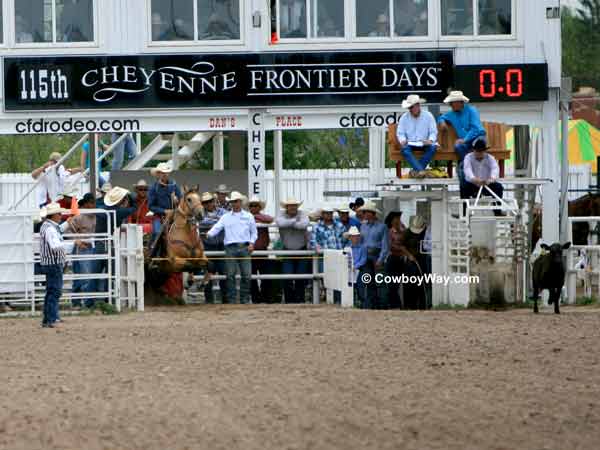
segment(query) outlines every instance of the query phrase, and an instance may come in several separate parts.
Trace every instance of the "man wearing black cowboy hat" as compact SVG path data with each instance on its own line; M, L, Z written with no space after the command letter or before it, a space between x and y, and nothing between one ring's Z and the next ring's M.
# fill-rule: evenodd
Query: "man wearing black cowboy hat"
M499 167L495 158L487 152L489 148L486 143L485 139L476 139L473 143L473 152L465 156L464 163L464 168L465 182L461 184L460 189L461 199L467 199L476 196L482 187L487 186L497 197L502 198L503 194L503 186L497 181L499 177ZM491 196L493 195L486 189L482 188L482 195ZM500 211L495 211L496 216L500 214Z

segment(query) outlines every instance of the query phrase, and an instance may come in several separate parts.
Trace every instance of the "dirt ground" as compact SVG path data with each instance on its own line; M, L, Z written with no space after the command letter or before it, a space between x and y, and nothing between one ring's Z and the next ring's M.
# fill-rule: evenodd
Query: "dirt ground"
M600 309L565 308L561 317L547 313L534 316L528 309L505 312L463 311L404 312L343 310L332 306L202 306L108 316L68 317L60 330L39 329L39 319L0 319L1 364L0 376L0 449L115 450L250 449L416 449L597 450L600 446Z

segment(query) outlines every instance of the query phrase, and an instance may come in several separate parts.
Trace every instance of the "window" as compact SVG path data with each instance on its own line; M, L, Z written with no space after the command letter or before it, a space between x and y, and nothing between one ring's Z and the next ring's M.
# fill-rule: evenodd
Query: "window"
M428 33L428 0L356 0L356 22L357 26L356 33L357 37L395 37L426 36ZM391 23L389 17L393 18Z
M289 38L343 38L345 35L344 18L344 0L278 0L279 36L284 39Z
M0 44L2 44L4 43L3 34L4 30L3 29L3 6L1 0L0 3Z
M152 0L151 11L152 40L156 41L235 40L240 40L240 0Z
M512 32L512 0L441 0L442 22L442 34L446 36L477 35L510 35ZM477 21L473 20L477 17Z
M93 0L17 0L15 4L15 43L51 43L62 42L66 43L89 42L94 42L94 7Z

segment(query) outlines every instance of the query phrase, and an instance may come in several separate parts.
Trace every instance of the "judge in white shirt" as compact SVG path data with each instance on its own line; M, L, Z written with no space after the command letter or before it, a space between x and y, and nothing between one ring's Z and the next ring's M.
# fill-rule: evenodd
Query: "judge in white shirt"
M57 151L50 154L49 159L44 165L34 170L31 174L34 180L40 179L37 190L37 203L40 208L50 203L57 201L64 190L66 180L72 175L81 171L81 168L66 169L63 164L57 165L62 156Z
M464 163L464 168L465 182L461 184L460 188L461 198L466 199L475 197L483 186L487 186L497 197L502 198L503 194L503 186L497 181L499 177L499 167L495 158L486 151L489 149L485 140L478 138L473 143L473 151L465 156ZM486 189L482 188L482 195L491 196L493 195ZM495 215L499 215L500 211L495 211Z
M433 158L435 154L437 145L437 126L433 116L430 112L421 110L421 104L426 103L425 99L420 98L419 95L409 95L401 106L409 111L404 113L398 123L397 130L397 137L401 147L403 156L413 169L411 176L421 178L425 176L425 171L429 163ZM415 155L414 151L423 152L419 160Z
M227 298L230 302L235 303L236 293L236 274L239 267L241 277L240 286L240 302L244 304L250 302L251 274L251 261L250 256L254 249L254 244L258 237L254 215L242 209L242 201L245 197L234 190L228 200L232 210L224 214L212 228L207 233L207 238L214 238L224 231L224 244L226 257L225 264L226 272Z

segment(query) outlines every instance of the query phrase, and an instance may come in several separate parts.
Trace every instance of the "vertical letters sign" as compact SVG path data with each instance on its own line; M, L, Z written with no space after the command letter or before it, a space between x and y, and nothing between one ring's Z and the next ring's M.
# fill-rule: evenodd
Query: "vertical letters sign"
M248 166L249 175L248 177L249 183L248 196L257 196L264 200L265 196L265 145L264 112L261 110L250 110L249 116L248 139Z

